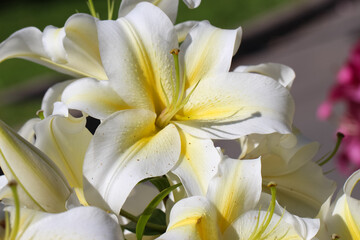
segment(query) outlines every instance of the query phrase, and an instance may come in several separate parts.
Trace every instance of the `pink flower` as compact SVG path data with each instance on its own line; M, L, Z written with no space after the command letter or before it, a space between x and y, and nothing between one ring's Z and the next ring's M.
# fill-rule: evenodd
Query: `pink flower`
M333 107L335 103L340 101L345 104L345 111L340 119L339 126L337 130L345 135L345 137L342 142L338 156L338 161L337 165L340 171L347 174L351 174L355 170L360 168L360 40L355 46L350 55L347 61L338 73L336 82L329 92L327 98L319 107L317 113L318 119L325 120L331 116Z

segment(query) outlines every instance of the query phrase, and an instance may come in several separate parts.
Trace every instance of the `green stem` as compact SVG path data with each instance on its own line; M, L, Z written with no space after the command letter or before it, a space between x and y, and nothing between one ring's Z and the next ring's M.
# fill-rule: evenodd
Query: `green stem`
M99 18L99 15L97 14L92 0L88 0L87 4L89 9L92 16L96 18Z
M338 132L337 135L337 141L335 147L330 155L324 160L317 165L322 166L328 162L334 157L337 152L339 148L343 138L344 138L344 134L343 134L340 132Z
M126 211L122 209L120 211L120 215L130 220L135 223L137 223L139 219L139 218ZM151 223L147 222L149 223L146 223L146 227L154 230L161 231L165 232L167 227L162 225Z
M108 10L108 20L112 20L114 9L114 7L115 1L113 0L112 1L110 4L110 0L107 0Z

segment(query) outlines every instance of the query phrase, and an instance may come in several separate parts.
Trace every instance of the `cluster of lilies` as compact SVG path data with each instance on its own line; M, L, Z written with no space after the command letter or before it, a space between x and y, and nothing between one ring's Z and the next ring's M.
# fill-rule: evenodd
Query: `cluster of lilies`
M42 31L34 27L22 28L0 44L0 62L12 58L23 58L69 75L71 79L54 85L46 92L37 118L31 119L17 132L0 120L0 166L4 173L0 178L0 194L3 224L0 233L1 239L205 239L360 239L360 202L351 196L352 190L360 178L360 171L354 172L334 201L335 183L324 175L321 167L331 156L313 162L319 145L303 136L293 124L294 104L290 91L295 75L292 69L281 64L269 63L252 66L239 66L230 72L232 58L239 48L242 29L226 30L212 26L208 21L189 21L174 25L177 13L178 0L143 1L137 0L122 0L117 20L111 20L113 5L109 3L109 20L100 20L90 0L89 4L92 15L78 13L71 16L62 28L48 26ZM224 155L221 149L215 146L213 140L229 140L237 143L241 153L236 159ZM191 9L200 5L200 0L183 0ZM99 124L91 130L88 123L90 118L99 120Z

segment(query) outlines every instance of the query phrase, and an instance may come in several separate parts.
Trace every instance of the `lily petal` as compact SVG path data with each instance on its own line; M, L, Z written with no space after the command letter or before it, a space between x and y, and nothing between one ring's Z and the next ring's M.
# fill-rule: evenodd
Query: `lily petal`
M189 197L190 196L201 195L205 196L208 188L209 182L214 175L215 175L217 171L217 167L220 161L220 155L214 145L212 141L207 139L200 139L192 136L182 131L179 131L181 140L181 152L180 159L178 163L172 171L174 173L179 177Z
M167 232L162 235L157 239L162 240L181 240L186 239L203 240L201 239L215 240L222 239L219 229L217 225L217 216L216 209L212 203L206 198L202 196L194 196L182 200L176 203L172 209L170 215L170 221L168 227Z
M146 1L151 3L158 7L170 18L173 23L175 23L177 15L179 0L146 0ZM118 16L119 18L127 15L138 3L143 2L145 1L143 0L123 0L121 2Z
M199 21L186 21L175 25L175 27L178 37L178 41L179 43L184 41L189 32L193 27L199 23Z
M337 201L334 208L332 215L327 219L326 219L329 231L332 231L329 233L335 233L340 236L344 239L356 239L360 238L360 213L359 215L360 207L360 200L356 199L351 196L353 190L355 186L360 180L360 169L350 176L344 185L343 189L344 193Z
M81 76L91 77L100 80L106 80L108 79L104 70L100 56L98 39L98 35L96 25L96 19L89 15L85 14L75 14L66 21L64 28L67 37L63 39L64 49L66 50L68 66L77 71L78 71Z
M58 168L56 166L44 153L21 137L13 130L0 120L0 164L3 171L9 180L15 180L19 185L19 194L21 203L27 207L41 210L49 212L59 212L65 210L65 203L70 195L70 189L65 179Z
M122 240L123 238L119 225L110 215L100 209L93 207L77 207L65 212L57 214L52 214L40 212L28 209L21 209L20 223L21 222L19 231L17 235L23 240L37 239L42 240L55 239L64 240L75 239L73 240L89 239L98 240L102 239L117 240ZM11 212L11 221L14 222L14 208L13 207L5 209Z
M71 187L81 189L83 189L83 172L82 172L85 153L92 137L91 133L85 128L86 121L86 117L76 118L72 117L50 116L41 121L35 125L35 130L36 138L35 145L48 156L49 156L65 176Z
M265 135L259 134L252 134L244 137L240 140L242 152L240 158L251 159L256 158L261 156L262 162L262 175L270 177L275 176L285 175L295 171L300 168L313 159L317 152L319 147L319 143L311 141L304 136L293 126L293 132L289 134L284 134L274 133Z
M217 174L212 179L209 184L209 188L207 194L208 199L217 207L220 216L218 222L221 232L224 232L231 223L243 213L254 208L259 200L261 193L261 164L260 159L250 160L239 160L227 158L224 157L219 166Z
M319 219L307 218L302 218L296 215L291 214L276 201L275 205L274 214L274 215L281 216L281 221L290 224L291 228L295 230L300 240L301 239L312 240L319 230L320 226L320 221ZM271 195L264 193L263 192L256 208L259 209L263 209L268 207L271 201Z
M234 72L241 72L258 73L263 75L268 76L276 80L285 87L289 89L291 89L291 87L295 78L295 72L289 67L285 65L274 63L267 63L263 64L248 66L240 66L234 69Z
M305 239L310 240L315 234L310 238L303 238L296 230L292 224L286 222L280 215L274 214L269 224L265 230L262 234L267 238L253 238L252 234L256 230L255 227L258 221L260 223L264 221L267 213L266 211L253 211L255 210L247 212L238 218L233 224L224 234L224 239L286 239L303 240Z
M80 79L67 86L63 92L61 99L70 109L76 109L86 113L89 115L98 119L103 119L107 117L113 113L117 111L130 108L128 106L110 86L109 81L99 81L94 79L88 78L83 78L85 79Z
M0 44L0 62L1 62L7 59L19 57L27 59L31 59L37 63L41 62L41 57L48 58L48 56L43 47L42 42L42 32L38 29L34 27L29 27L20 30L12 34L10 37Z
M196 8L200 5L201 1L202 0L184 0L184 3L190 8Z
M73 80L69 80L67 81L61 82L54 85L47 90L44 96L42 101L41 108L44 112L43 113L45 118L51 115L52 115L54 108L54 103L59 101L61 100L61 96L64 90L69 84L73 82Z
M14 33L10 37L0 44L0 62L12 58L23 58L43 65L60 72L78 77L80 76L91 77L101 80L108 79L102 66L98 47L97 32L94 18L86 14L75 14L68 19L64 28L56 28L52 26L48 26L43 33L36 28L32 27L22 29Z
M152 4L142 2L135 7L129 14L115 21L101 21L97 22L99 37L100 52L106 72L114 89L125 102L131 107L147 109L160 114L161 110L166 106L166 99L172 96L173 77L174 71L173 56L169 53L173 49L178 48L177 38L173 24L163 12Z
M241 28L233 30L224 30L213 26L207 21L200 22L192 28L180 48L180 53L185 64L185 75L187 83L187 88L195 84L200 80L215 73L229 71L231 63L232 57L237 51L239 47L242 33Z
M175 117L175 123L182 129L188 133L201 138L226 139L234 139L246 135L254 133L262 133L262 134L275 132L288 133L291 126L294 112L294 102L287 89L272 79L258 74L242 73L228 73L217 75L201 80L184 107Z
M97 129L91 142L85 158L84 167L84 174L89 181L99 192L115 213L119 213L124 202L135 185L141 180L150 177L163 175L172 169L178 160L180 153L181 146L179 134L175 126L171 124L159 131L156 130L155 123L155 114L146 110L134 110L120 111L112 115L103 122ZM114 126L120 126L115 129Z
M29 120L20 128L20 129L18 132L19 135L32 144L34 144L36 138L35 137L35 132L34 128L35 124L39 122L41 120L38 118L33 118Z
M299 216L314 217L317 215L322 205L332 193L336 190L336 186L335 182L325 177L321 168L316 164L312 162L309 162L298 170L286 175L278 176L263 176L263 184L266 185L271 181L277 183L277 198L280 204L285 207L290 212Z

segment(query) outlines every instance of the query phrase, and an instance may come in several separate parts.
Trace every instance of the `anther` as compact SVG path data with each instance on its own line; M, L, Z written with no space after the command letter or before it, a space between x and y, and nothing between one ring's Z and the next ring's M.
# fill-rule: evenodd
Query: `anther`
M12 186L16 187L17 186L17 182L14 180L12 180L8 182L8 186L10 187L14 187Z
M278 185L274 182L269 182L267 185L267 187L272 188L270 187L275 187Z
M334 234L331 235L331 239L333 240L340 239L340 236L334 233Z
M180 51L180 49L172 49L170 52L170 54L174 55L178 55Z

